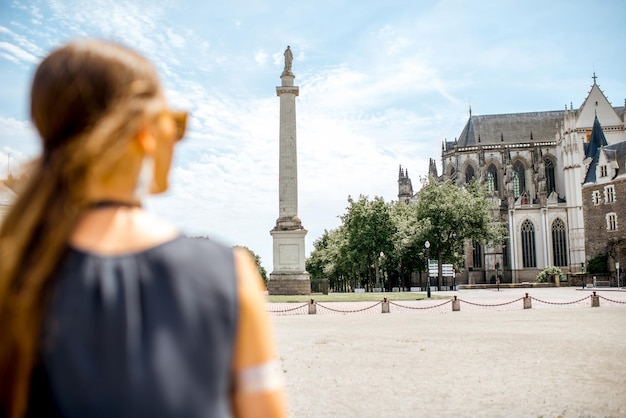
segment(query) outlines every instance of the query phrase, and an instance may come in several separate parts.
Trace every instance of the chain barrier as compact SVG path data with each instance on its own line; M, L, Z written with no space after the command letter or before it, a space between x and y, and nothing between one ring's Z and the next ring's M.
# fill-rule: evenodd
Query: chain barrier
M424 307L420 307L408 306L389 301L389 304L398 307L411 310L425 310L434 309L443 306L452 302L452 298L446 301L446 302L436 305Z
M399 308L401 313L402 310L413 311L423 311L436 309L452 303L454 299L448 299L445 302L429 306L412 306L390 301L385 302L381 301L377 302L372 305L357 309L344 309L334 308L313 301L315 306L332 313L347 314L360 313L370 311L383 303L387 303L391 306ZM296 315L307 314L310 303L305 303L292 308L275 309L271 309L270 306L281 305L291 305L294 303L282 303L278 304L268 304L266 311L270 314L275 315L287 315L285 314ZM472 302L461 299L455 299L471 306L486 308L501 307L511 305L523 301L526 297L522 297L517 299L506 302L489 304ZM538 303L555 306L566 306L578 304L592 298L591 294L585 297L571 302L553 302L547 301L526 295L528 298ZM621 301L612 299L598 295L597 297L614 304L626 305L626 301ZM360 302L344 302L350 304Z
M531 296L529 296L532 300L537 301L537 302L552 305L556 305L560 306L567 305L571 305L576 304L591 298L592 296L590 295L576 301L568 302L554 302L544 301Z
M509 305L523 300L525 298L523 297L522 297L515 300L508 302L501 303L495 304L483 304L471 302L462 299L458 299L459 301L470 305L482 307L497 307Z
M331 308L320 304L316 302L315 305L320 308L321 308L337 313L357 313L366 311L371 309L383 303L384 302L380 301L371 306L360 309L350 310L344 310Z
M292 312L308 307L308 303L306 303L293 308L281 309L274 310L272 309L266 309L267 312L271 314L284 314ZM266 305L266 307L268 306L270 305Z
M599 298L606 300L606 301L618 304L626 304L626 301L619 301L610 299L600 295L599 296L598 294Z

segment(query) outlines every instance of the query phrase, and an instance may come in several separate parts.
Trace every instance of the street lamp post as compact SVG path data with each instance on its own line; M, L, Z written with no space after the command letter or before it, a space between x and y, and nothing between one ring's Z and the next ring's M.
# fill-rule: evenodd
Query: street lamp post
M381 251L379 254L379 260L380 280L380 285L382 289L383 293L385 289L384 282L384 271L382 267L382 261L385 255L384 252Z
M430 246L430 242L426 241L424 245L425 246L426 260L427 283L427 298L431 298L430 274L429 271L429 260L428 253Z

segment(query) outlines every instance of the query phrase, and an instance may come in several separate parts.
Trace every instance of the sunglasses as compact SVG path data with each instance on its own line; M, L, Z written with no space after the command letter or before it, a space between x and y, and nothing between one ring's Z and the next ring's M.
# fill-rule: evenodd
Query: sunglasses
M180 141L184 137L186 130L188 116L188 112L182 111L163 110L160 115L167 115L174 121L176 128L176 141Z

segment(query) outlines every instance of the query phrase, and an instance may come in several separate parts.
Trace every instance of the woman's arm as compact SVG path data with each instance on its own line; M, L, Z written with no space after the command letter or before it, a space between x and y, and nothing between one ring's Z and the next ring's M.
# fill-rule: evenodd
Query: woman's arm
M265 309L262 280L258 272L256 265L246 250L235 250L235 265L238 278L239 318L233 363L233 368L235 387L233 398L235 417L242 417L269 418L286 416L286 409L282 367L277 356L272 332L269 319Z

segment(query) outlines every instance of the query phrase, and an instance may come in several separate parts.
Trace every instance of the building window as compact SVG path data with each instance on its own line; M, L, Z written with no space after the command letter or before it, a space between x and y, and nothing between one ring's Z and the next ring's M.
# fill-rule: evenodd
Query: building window
M466 167L465 174L465 181L466 183L470 183L475 177L473 166L469 165Z
M487 176L488 184L488 188L489 192L495 192L499 190L498 185L497 169L496 169L495 165L491 164L490 164L488 168Z
M555 173L554 164L552 160L548 158L544 160L545 169L546 187L548 195L554 191L556 191Z
M617 214L615 213L608 213L606 216L607 227L607 231L615 231L618 229L617 220Z
M513 173L513 177L512 181L513 185L513 193L515 198L517 199L520 195L520 184L519 177L518 173L514 171Z
M615 202L616 197L615 194L615 190L613 185L609 185L611 186L606 186L604 189L604 195L605 203L611 203Z
M482 247L480 243L474 242L473 243L473 267L476 268L481 268L483 267L482 258Z
M567 266L567 258L566 235L566 230L564 222L560 219L556 219L552 225L552 237L553 259L553 265L561 267Z
M535 231L533 223L529 220L527 220L522 224L521 231L522 251L522 255L523 267L536 267L536 258L535 235Z
M605 165L601 166L600 167L600 177L606 177L607 175L607 166Z
M597 206L598 205L601 203L601 194L599 190L594 190L592 193L592 200L593 204Z
M506 240L502 242L502 254L503 264L503 268L509 266L508 245L508 240Z
M525 184L525 170L524 166L520 161L516 161L513 165L513 177L514 197L517 198L526 191Z

